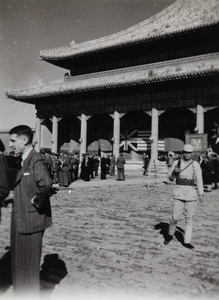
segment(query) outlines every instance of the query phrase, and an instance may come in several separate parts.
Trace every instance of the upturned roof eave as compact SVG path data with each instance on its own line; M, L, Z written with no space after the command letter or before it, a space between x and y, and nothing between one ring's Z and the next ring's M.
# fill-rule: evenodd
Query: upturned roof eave
M105 51L123 47L127 46L136 45L141 43L148 42L161 39L165 39L166 38L183 34L196 31L197 30L218 24L219 24L219 22L214 22L214 23L202 25L188 29L184 29L177 31L171 33L159 34L155 36L147 38L143 38L137 39L133 41L131 40L112 45L100 47L95 49L90 49L82 51L81 51L77 53L68 54L60 56L40 56L39 59L42 60L49 62L52 61L68 60L82 56Z
M155 83L172 81L175 80L179 80L191 78L199 78L205 76L209 76L218 73L219 71L215 71L207 70L209 71L198 72L194 72L187 74L181 74L177 76L175 75L171 76L171 75L160 78L148 80L144 80L144 79L136 81L120 83L111 84L107 84L103 86L93 87L83 88L71 89L64 91L55 91L51 93L47 92L39 94L26 96L12 94L8 93L7 98L13 99L17 101L29 103L35 103L34 99L46 98L54 96L58 96L70 94L74 93L87 92L108 89L119 88L133 86L138 85L142 85Z
M131 86L136 85L148 84L173 80L179 80L184 78L199 77L214 74L219 72L219 53L212 54L204 55L194 57L179 59L163 62L133 67L83 75L71 77L67 77L65 81L57 81L47 85L43 85L27 89L7 91L6 96L15 100L26 102L35 99L46 97L51 97L57 95L65 95L73 93L87 92L91 91L116 88Z
M125 46L154 40L182 34L188 32L193 31L210 26L212 26L219 23L219 19L216 12L213 10L219 10L218 4L215 0L207 1L200 0L192 1L178 0L168 7L159 13L140 23L117 33L104 37L81 43L55 49L44 50L40 52L40 59L50 62L50 61L65 60L88 54ZM195 12L189 13L187 6L194 9L193 6L197 6L197 15ZM204 7L200 9L201 3ZM180 26L177 26L178 22Z
M71 45L69 46L62 47L55 49L42 50L40 53L40 57L39 58L43 60L59 60L61 55L59 54L64 55L63 59L72 58L72 57L80 55L80 53L84 54L85 53L89 53L95 49L97 51L101 48L98 43L112 42L113 40L113 45L109 46L112 48L113 47L119 46L126 45L128 41L117 43L116 42L117 38L123 36L128 32L126 31L135 31L137 26L144 23L146 21L144 21L131 27L116 33L106 36L92 40L84 42L77 44L73 41L74 42L69 44ZM173 6L177 6L177 3L185 0L178 0L164 10L146 20L147 21L148 21L155 18L159 15L163 14L167 11ZM92 47L94 45L94 49L86 49L88 50L83 52L80 48L90 46ZM64 54L65 50L73 52L70 55ZM107 45L102 45L102 50L104 49L108 49ZM96 45L98 45L99 46L95 48ZM54 56L53 53L57 53ZM56 56L58 51L58 56Z

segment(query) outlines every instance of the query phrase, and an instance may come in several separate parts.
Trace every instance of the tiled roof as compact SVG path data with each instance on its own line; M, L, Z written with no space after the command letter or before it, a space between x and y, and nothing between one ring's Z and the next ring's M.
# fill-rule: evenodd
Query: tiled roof
M87 53L96 52L106 49L118 47L125 45L137 43L153 39L157 39L162 37L174 35L183 32L194 30L197 28L205 27L214 24L219 23L219 0L178 0L164 10L152 17L134 26L120 32L101 38L77 44L73 42L68 46L56 49L44 50L40 52L40 58L46 60L54 60L65 59L83 55Z
M184 78L204 76L208 74L219 73L219 53L215 53L213 54L209 54L197 56L150 64L127 68L120 69L77 76L72 77L70 76L58 81L46 85L42 85L30 88L6 91L6 97L25 102L38 98L44 97L48 97L56 95L60 95L104 89L123 87L127 86L149 84L155 82L159 82L173 80L178 80Z

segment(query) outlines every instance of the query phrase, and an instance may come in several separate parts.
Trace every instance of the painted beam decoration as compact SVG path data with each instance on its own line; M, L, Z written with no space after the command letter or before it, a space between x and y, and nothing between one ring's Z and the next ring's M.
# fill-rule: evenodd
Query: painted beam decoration
M36 105L37 115L40 118L45 118L54 116L61 117L71 115L79 116L83 113L90 115L97 113L106 113L111 114L115 110L121 113L126 113L129 111L149 111L152 107L156 107L158 109L167 109L170 107L194 107L198 104L205 104L205 106L210 106L211 101L218 102L219 90L215 88L211 91L204 89L202 91L198 91L194 88L192 89L185 89L170 91L166 91L154 93L137 94L112 97L89 99L89 94L86 100L77 99L77 97L67 101L60 97L55 103L40 103ZM206 96L206 95L208 95L209 101Z

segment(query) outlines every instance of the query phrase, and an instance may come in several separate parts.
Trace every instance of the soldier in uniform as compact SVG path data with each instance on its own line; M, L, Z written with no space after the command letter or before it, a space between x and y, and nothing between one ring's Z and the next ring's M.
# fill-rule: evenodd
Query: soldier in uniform
M173 208L172 219L169 226L169 231L166 237L165 236L164 244L167 244L171 241L176 229L177 224L180 220L184 211L185 211L186 225L184 237L184 246L190 249L194 249L194 247L191 243L192 234L193 220L195 213L197 201L198 197L202 203L204 194L203 186L202 173L199 163L196 161L192 160L192 153L194 150L193 146L189 144L184 145L182 158L173 162L170 178L172 182L176 178L176 187L174 188L172 196L173 200Z

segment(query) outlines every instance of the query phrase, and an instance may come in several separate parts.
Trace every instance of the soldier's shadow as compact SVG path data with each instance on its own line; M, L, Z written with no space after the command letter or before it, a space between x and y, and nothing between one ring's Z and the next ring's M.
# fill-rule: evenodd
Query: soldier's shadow
M157 230L160 230L160 234L163 235L164 240L168 235L169 228L169 224L164 222L161 222L157 224L153 227ZM179 242L183 245L184 245L184 231L181 227L177 226L174 235Z
M47 295L51 294L55 287L55 285L59 284L64 277L68 274L66 266L64 261L59 258L58 254L47 254L44 258L43 264L41 265L40 276L40 287L41 293ZM0 260L0 296L8 290L12 284L11 261L11 255L10 251L7 251Z

